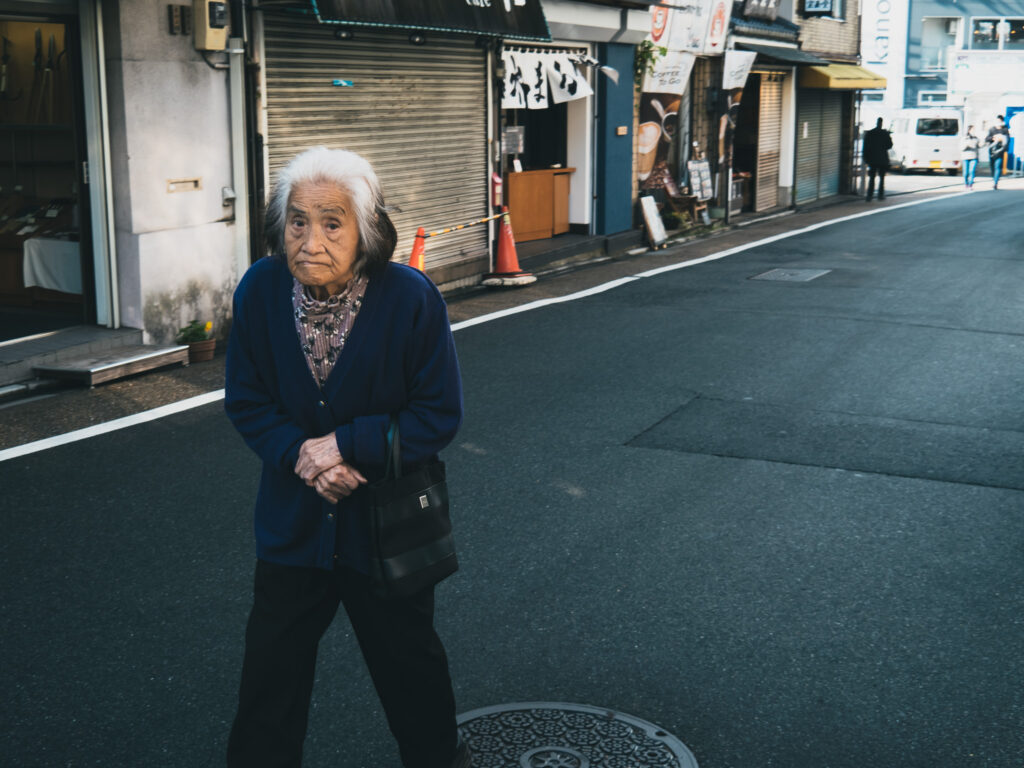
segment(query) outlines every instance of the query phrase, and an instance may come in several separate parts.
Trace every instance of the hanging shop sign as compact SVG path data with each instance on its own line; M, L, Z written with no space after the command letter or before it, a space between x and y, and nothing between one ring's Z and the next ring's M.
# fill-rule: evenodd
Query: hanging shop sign
M654 5L651 10L652 24L650 38L656 46L666 47L669 51L685 51L706 55L718 55L724 51L732 4L727 0L675 0L671 8Z
M757 54L753 52L733 50L725 51L722 88L726 90L739 89L743 88Z
M471 33L526 40L547 41L551 39L541 5L541 0L390 0L384 3L373 0L313 0L313 6L320 21L355 26L394 27L408 29Z
M744 15L748 18L760 18L772 21L776 21L778 10L778 0L746 0L743 11Z
M708 27L705 42L704 53L710 55L722 54L725 49L725 44L733 5L731 0L711 0L708 18Z
M646 94L651 93L672 94L681 95L686 89L696 58L694 54L686 51L670 51L657 60L652 70L645 75L642 91Z
M502 53L505 74L503 82L501 108L506 109L547 109L549 101L558 104L590 96L593 92L585 76L577 69L575 60L580 56L564 51L519 50L506 48Z
M834 16L834 0L803 0L803 16Z

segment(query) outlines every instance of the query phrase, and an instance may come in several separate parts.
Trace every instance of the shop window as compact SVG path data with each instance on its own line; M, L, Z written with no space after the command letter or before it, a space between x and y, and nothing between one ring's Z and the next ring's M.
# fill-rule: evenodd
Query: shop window
M971 28L971 48L979 50L1024 50L1024 18L973 18Z
M959 18L925 18L922 22L921 51L921 70L947 70L950 52L956 45L959 22Z
M1015 19L1008 19L1006 23L1006 34L1004 38L1004 47L1008 49L1019 50L1024 50L1024 19L1019 18Z
M995 18L987 19L974 18L972 22L971 49L999 49L999 19Z

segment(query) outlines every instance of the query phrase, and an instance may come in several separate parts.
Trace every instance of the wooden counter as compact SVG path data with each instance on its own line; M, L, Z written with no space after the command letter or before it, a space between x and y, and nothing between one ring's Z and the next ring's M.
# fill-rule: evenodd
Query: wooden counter
M569 176L576 168L558 168L510 173L508 177L508 207L515 241L519 242L547 238L569 231Z

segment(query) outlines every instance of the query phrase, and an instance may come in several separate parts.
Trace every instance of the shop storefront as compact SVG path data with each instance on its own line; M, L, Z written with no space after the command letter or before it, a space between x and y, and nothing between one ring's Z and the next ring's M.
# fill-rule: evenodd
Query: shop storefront
M264 3L255 20L261 70L260 134L265 138L265 185L269 191L278 170L299 151L317 145L349 149L366 157L380 176L399 236L397 259L410 252L417 228L435 231L482 219L491 214L493 161L487 149L494 137L493 98L489 84L494 79L497 36L548 38L538 0L503 13L503 9L462 9L452 4L452 17L444 20L394 15L377 3L338 2L317 4L318 15ZM474 226L427 240L424 264L436 283L443 284L488 271L492 227Z
M795 202L799 204L850 192L854 185L852 177L855 130L855 95L859 89L885 88L885 79L853 64L826 64L804 67L800 74L797 102L796 185Z
M593 165L593 88L589 69L583 62L592 59L590 47L561 45L525 47L506 43L501 52L500 122L502 165L513 232L517 242L545 239L572 231L590 235Z
M80 20L78 2L33 3L30 15L24 3L0 3L0 35L3 47L0 62L0 342L106 319L106 302L98 312L92 217L95 201L91 201L89 179L90 140L97 137L87 129L85 86L94 80L85 73L89 65L95 66L95 48L83 45L94 31L94 17L88 13ZM100 278L102 290L105 253L100 252Z
M653 58L644 77L638 108L637 173L638 196L653 196L661 207L662 217L674 220L674 226L698 223L697 210L721 211L714 202L723 188L718 178L728 176L724 147L731 145L732 129L726 139L718 129L724 125L722 111L727 99L727 91L723 86L724 69L721 58L725 52L732 4L716 0L697 0L677 6L658 6L651 9L650 48Z

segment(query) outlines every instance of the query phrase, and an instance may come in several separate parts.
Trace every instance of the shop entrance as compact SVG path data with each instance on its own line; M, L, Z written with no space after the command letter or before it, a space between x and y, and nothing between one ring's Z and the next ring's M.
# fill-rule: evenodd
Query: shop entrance
M87 230L89 221L88 198L83 189L85 149L81 94L81 60L77 20L71 17L22 17L4 14L0 5L0 230L0 342L94 321L92 261Z
M585 56L589 50L542 46L523 49L514 46L503 49L503 79L499 97L501 106L499 130L506 196L515 242L544 241L568 233L589 236L593 203L589 190L592 146L592 90L587 69L575 57Z

